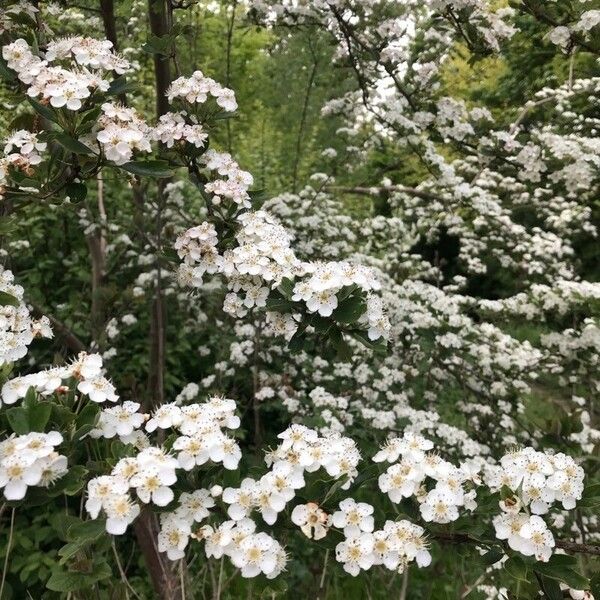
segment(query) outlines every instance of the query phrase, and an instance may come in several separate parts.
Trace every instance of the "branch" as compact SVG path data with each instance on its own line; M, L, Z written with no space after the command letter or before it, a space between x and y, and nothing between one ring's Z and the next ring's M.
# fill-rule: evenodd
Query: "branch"
M297 136L295 150L295 154L293 166L292 185L292 192L297 193L297 183L299 166L302 147L302 140L304 135L310 99L318 67L318 58L313 49L309 37L309 46L310 46L313 58L313 65L308 79L298 131Z
M61 321L52 316L49 315L37 305L31 302L27 303L31 305L33 314L38 318L46 316L50 322L55 332L61 337L66 347L74 352L78 353L86 350L87 348L85 344Z
M596 556L600 556L600 545L596 545L573 542L561 540L555 540L555 547L567 551L574 553L586 554ZM446 532L432 532L431 537L439 542L453 544L467 543L476 544L483 543L467 534Z

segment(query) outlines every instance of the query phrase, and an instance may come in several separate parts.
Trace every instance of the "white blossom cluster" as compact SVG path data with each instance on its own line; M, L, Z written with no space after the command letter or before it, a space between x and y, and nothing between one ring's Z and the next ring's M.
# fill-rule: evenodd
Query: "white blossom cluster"
M600 23L600 10L595 9L581 11L577 19L573 19L569 24L563 24L553 27L547 34L548 39L554 44L567 52L569 45L575 45L580 37L587 38L593 41L594 37L593 31Z
M40 164L43 160L42 153L47 149L47 143L39 140L37 134L24 130L18 130L11 134L5 141L4 154L0 159L0 199L2 199L4 189L9 179L9 172L10 168L19 170L28 175L32 175L34 171L33 167Z
M78 65L96 70L112 71L120 75L128 71L129 63L124 58L120 57L113 52L113 44L108 40L97 40L89 37L75 36L51 41L46 48L45 59L49 62L72 58Z
M207 222L188 230L176 239L175 248L184 262L180 269L180 280L186 284L200 287L204 273L223 273L228 280L228 285L231 291L225 298L224 311L239 317L245 316L251 307L265 307L271 289L277 287L284 278L296 280L302 277L294 286L291 301L304 302L309 312L315 312L322 316L331 316L338 303L338 295L345 287L358 286L365 294L381 288L371 269L346 262L304 263L297 259L290 245L291 237L275 218L263 211L241 213L237 220L241 226L236 234L237 247L219 254L217 247L218 239L213 225ZM369 295L366 314L363 318L368 324L368 333L370 340L385 337L389 331L389 322L383 310L383 304L379 298ZM291 316L285 321L291 324ZM245 297L239 295L244 291Z
M0 488L3 488L3 493L6 500L20 500L25 497L28 487L36 486L41 487L48 487L61 477L67 473L67 458L55 451L55 447L61 444L63 440L62 435L56 431L46 433L31 432L25 435L12 436L0 441Z
M119 397L116 393L114 385L103 375L102 359L100 355L81 352L76 360L64 367L54 367L46 370L9 379L2 387L1 394L2 402L6 404L13 404L25 397L30 387L43 396L49 396L55 393L63 393L69 391L68 387L63 387L63 382L72 378L77 381L76 390L87 397L95 403L116 402Z
M7 5L0 8L0 34L11 30L16 27L18 20L14 18L25 15L35 19L38 9L26 0L17 0L12 2L8 2Z
M237 108L237 104L233 90L222 86L214 80L204 75L201 71L197 70L189 77L179 77L173 81L167 93L168 100L182 99L191 104L202 104L208 101L209 96L215 98L217 104L227 112L234 112Z
M17 305L6 304L0 299L0 366L17 361L27 353L27 348L35 337L52 337L52 332L48 318L44 316L38 320L32 318L29 310L23 301L24 291L22 287L14 283L14 276L12 272L0 266L0 293L8 295Z
M499 491L505 487L515 494L506 498L500 502L501 514L496 516L493 521L497 537L506 541L511 548L526 556L532 556L541 561L548 561L555 545L554 538L546 523L539 515L546 514L553 503L560 502L565 510L573 510L582 494L584 473L572 458L562 453L548 454L529 447L506 454L501 460L499 466L489 466L485 474L485 482L494 491Z
M405 433L402 438L391 438L373 458L375 462L385 461L393 463L379 478L379 487L383 493L387 493L392 502L397 503L403 499L415 496L419 502L421 516L426 522L447 523L454 521L459 517L459 506L472 511L477 507L475 500L476 490L465 491L464 486L467 482L475 483L479 482L478 467L471 462L465 462L461 467L456 467L436 454L427 452L433 448L433 442L417 434ZM431 489L427 490L426 483L427 477L436 482Z
M232 202L239 207L250 208L251 204L248 192L249 187L253 184L253 178L250 173L241 169L236 161L227 153L220 152L210 149L202 157L202 161L208 170L217 172L219 176L226 178L224 179L215 179L208 182L205 186L205 191L213 196L210 200L212 204L217 206L224 202Z
M222 463L225 469L233 470L237 468L241 455L241 451L236 441L223 432L223 429L238 429L241 420L235 413L236 405L233 400L220 397L213 397L203 404L194 403L179 407L175 403L165 404L157 408L146 423L146 431L152 432L158 429L174 429L183 434L173 440L173 448L177 453L178 466L188 471L207 462Z
M158 123L153 129L152 133L153 139L160 142L170 148L179 142L185 141L193 145L197 148L201 148L205 146L208 136L204 128L193 115L188 117L187 112L183 111L178 113L174 112L170 112L160 116ZM191 124L186 121L187 116L191 122Z
M174 404L165 404L158 408L149 418L137 412L140 404L129 402L113 408L105 409L100 416L97 428L89 434L93 437L111 438L118 434L122 442L144 447L136 456L121 459L115 466L109 476L102 476L91 480L88 485L88 501L87 508L94 519L103 508L107 517L107 532L115 534L122 534L139 513L139 505L133 502L129 490L134 489L139 500L144 503L152 503L158 506L165 506L173 500L174 496L171 486L177 481L176 469L190 470L209 461L222 464L227 469L235 469L241 457L241 452L237 443L222 432L221 428L234 429L239 427L239 418L234 414L235 402L222 398L213 398L203 404L191 404L181 407ZM177 429L183 434L174 440L173 448L177 453L176 458L160 448L151 446L139 428L144 424L147 431L172 428Z
M96 139L100 144L107 159L118 165L121 165L131 160L135 151L148 153L152 150L150 140L152 130L139 115L135 109L108 102L102 105L102 114L98 122L98 130L96 134Z
M195 535L196 539L206 539L205 550L207 557L220 558L225 555L229 557L234 565L239 568L242 576L248 578L263 574L269 579L275 578L284 570L287 560L287 555L284 549L276 540L266 533L262 532L256 533L256 525L251 519L244 519L237 521L226 521L215 528L209 525L202 527Z
M340 502L340 511L333 514L333 522L343 526L345 539L336 545L336 560L342 564L344 571L354 576L358 575L361 570L367 570L373 566L382 565L390 570L402 573L410 562L415 561L419 567L430 566L432 558L428 550L427 542L423 528L406 520L386 521L383 529L374 531L373 520L369 513L373 511L373 507L365 503L356 503L351 498Z
M28 86L27 94L33 98L38 98L56 108L65 108L72 111L76 111L82 108L83 102L97 90L105 92L109 87L109 81L102 78L102 71L123 72L127 66L127 62L113 55L110 42L100 42L89 38L77 37L50 43L47 56L43 59L34 55L26 41L21 38L2 47L2 55L9 68L15 71L20 80ZM75 65L71 70L52 63L71 57L75 61Z

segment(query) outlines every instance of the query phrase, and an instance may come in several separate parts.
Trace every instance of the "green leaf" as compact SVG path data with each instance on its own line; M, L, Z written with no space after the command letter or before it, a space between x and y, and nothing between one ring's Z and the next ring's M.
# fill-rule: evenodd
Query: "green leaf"
M58 592L64 592L64 593L76 591L83 588L87 585L87 578L83 573L59 571L54 571L45 586L50 590Z
M142 176L146 176L160 178L165 178L172 177L174 172L165 161L153 160L147 161L132 161L119 166L121 168L135 175Z
M600 484L593 484L586 487L583 492L582 497L577 503L578 507L587 508L592 508L600 505Z
M43 432L45 427L47 424L52 411L52 405L48 402L39 402L27 409L27 415L30 431Z
M16 78L16 74L12 70L8 68L6 61L0 56L0 75L5 81L9 82L13 82Z
M75 154L84 155L94 155L93 151L81 142L71 137L65 133L55 133L53 137L62 146L67 150Z
M351 358L353 353L351 348L345 339L340 329L336 327L332 327L329 331L329 339L336 352L336 358L341 361L348 362Z
M42 116L42 117L55 123L58 123L57 116L53 109L45 105L41 104L32 98L28 97L28 101L37 113Z
M80 124L83 125L90 123L95 124L102 111L101 106L97 106L83 113L81 119Z
M333 322L329 319L321 316L317 314L313 314L310 318L310 325L314 328L316 332L321 333L328 331L330 327L334 326Z
M8 421L14 433L21 435L26 434L30 432L27 411L24 407L15 407L6 411Z
M6 293L7 292L0 291L0 306L11 306L18 307L20 303L18 299L10 294Z
M481 556L481 560L485 566L490 566L496 563L504 557L504 553L502 549L494 545L488 552Z
M293 290L295 285L293 280L289 278L283 278L279 285L277 289L286 299L291 299L293 294Z
M168 34L161 36L159 36L152 34L142 46L143 51L149 54L157 54L163 56L169 56L172 54L174 41L176 36L172 34Z
M100 409L99 405L95 403L89 403L84 407L78 415L76 421L78 427L81 427L85 425L90 425L95 426Z
M589 580L578 572L571 566L562 559L556 560L551 560L560 555L553 555L549 562L536 564L535 570L547 577L561 581L566 584L571 588L580 590L589 588ZM572 557L568 557L574 560L576 560Z
M131 91L135 90L137 88L136 84L127 81L126 77L123 75L113 81L110 85L106 93L109 95L119 95Z
M270 311L278 312L283 313L290 313L296 310L294 303L284 298L271 297L266 300L266 308Z
M88 545L86 542L80 542L76 541L74 542L70 542L65 545L59 549L58 553L61 558L59 564L63 565L80 552Z
M248 192L253 210L259 210L268 198L268 196L265 190L254 190Z
M294 334L290 340L288 344L288 348L292 353L296 353L301 351L305 349L307 345L308 340L307 335L304 329L298 329Z
M595 598L600 598L600 572L595 572L590 579L590 590Z
M353 329L346 332L349 334L355 339L368 349L376 353L383 355L387 353L388 349L386 344L381 338L377 340L369 340L367 332L357 329Z
M540 575L540 584L545 597L549 600L563 600L563 594L560 588L560 584L556 580Z
M98 538L106 533L105 528L105 519L93 519L73 524L67 529L67 540L74 542L79 542L83 541L90 542Z
M63 493L70 496L77 494L84 486L86 482L85 476L89 471L80 465L75 465L69 468L69 472L62 477L52 486L48 490L48 494L53 497L63 494Z
M508 559L504 564L504 569L510 576L519 581L528 582L527 573L527 566L523 560L523 559L518 556L513 556Z
M91 589L97 581L110 578L113 574L111 569L106 560L99 558L94 560L81 561L81 565L78 565L79 570L54 570L46 585L49 590L60 592L72 592L84 589ZM74 569L74 565L70 568Z
M82 201L86 198L87 194L87 186L82 183L72 182L65 186L65 193L69 198L72 202L77 203Z
M332 318L341 323L355 323L363 315L367 308L366 303L360 296L350 296L341 302L335 310L333 311Z
M504 485L503 485L500 490L500 494L501 500L505 500L514 498L515 494L513 490L511 490L508 486Z

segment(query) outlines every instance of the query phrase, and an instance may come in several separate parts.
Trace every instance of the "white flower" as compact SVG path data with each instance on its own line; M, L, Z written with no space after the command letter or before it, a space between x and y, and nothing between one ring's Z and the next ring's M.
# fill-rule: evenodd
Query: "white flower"
M181 409L177 406L173 404L165 404L156 409L156 410L146 424L146 430L149 432L154 432L157 428L166 429L176 427L182 422L182 416Z
M161 521L161 527L157 539L158 552L166 552L169 560L177 560L185 557L185 549L189 541L191 533L191 527L189 523L178 518L175 514L167 514L162 516Z
M113 438L116 434L122 437L131 435L135 429L139 428L143 423L145 419L144 415L137 412L140 407L139 403L125 401L122 405L104 409L100 414L96 428L90 432L91 437L98 437Z
M286 498L283 496L275 483L275 475L272 473L267 473L258 483L255 492L255 503L263 518L267 524L272 525L276 522L278 513L284 510L286 505Z
M554 537L541 517L533 514L521 528L520 535L524 541L520 546L519 551L526 556L534 555L537 560L544 562L549 560L555 545Z
M318 314L324 317L330 317L338 305L338 299L334 292L322 291L324 292L318 292L311 296L306 302L307 308L310 312L318 312Z
M371 533L363 533L362 534L349 538L337 544L336 549L336 560L343 564L344 570L353 576L357 576L361 570L368 570L375 563L375 557L373 553L375 539Z
M186 519L190 519L196 522L199 522L208 517L210 513L209 509L215 506L215 502L209 491L205 489L200 489L191 493L183 492L178 499L179 505L176 511L177 515Z
M241 540L231 551L231 558L232 562L236 567L240 568L242 577L254 577L263 572L266 576L277 568L279 544L275 540L265 533L259 533L250 535Z
M309 502L310 503L297 505L293 510L291 515L291 519L294 524L299 526L302 532L310 539L319 540L326 536L331 521L329 516L315 503Z
M147 503L152 502L158 506L165 506L171 502L174 497L174 493L168 486L172 485L178 480L174 471L146 465L141 471L137 473L131 478L130 483L131 487L135 488L138 496L142 502Z
M441 490L435 489L429 492L420 506L421 515L426 522L447 523L457 520L459 516L453 495Z
M378 481L381 491L388 494L391 501L395 503L401 502L402 498L409 497L415 494L424 478L424 474L417 464L407 460L404 460L399 463L393 465L388 468L385 473L381 474Z
M362 502L357 503L351 498L347 498L339 503L340 510L332 514L332 524L338 528L343 528L345 537L359 536L361 532L372 532L374 529L373 506Z
M113 535L120 535L124 534L129 524L131 524L139 514L140 508L138 504L132 502L128 494L119 494L110 496L104 507L107 518L106 523L106 531Z
M250 478L245 478L241 483L240 488L224 488L222 496L223 502L230 505L227 512L231 519L238 521L248 516L255 504L257 488L257 482Z
M0 488L4 487L4 495L7 500L19 500L25 497L28 486L34 486L39 484L42 476L42 470L40 465L37 461L15 456L11 456L3 459L0 465Z
M77 388L80 392L88 396L93 402L102 403L106 401L116 402L118 399L114 386L105 377L97 377L93 379L80 381Z
M125 495L129 489L129 485L127 480L119 476L106 475L93 478L88 482L87 491L88 498L85 504L85 508L92 518L97 518L100 512L107 504L112 497Z

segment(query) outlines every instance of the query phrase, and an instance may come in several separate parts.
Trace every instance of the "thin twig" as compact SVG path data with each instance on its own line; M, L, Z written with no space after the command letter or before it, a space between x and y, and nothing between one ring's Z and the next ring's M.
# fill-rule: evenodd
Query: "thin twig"
M117 566L122 580L128 590L131 591L134 596L140 600L141 600L141 597L130 584L127 578L121 562L119 556L116 546L115 541L113 536L111 543L112 548Z
M4 597L3 594L8 566L8 563L12 544L13 538L15 513L16 509L14 507L12 510L11 517L10 528L5 557L1 581L0 586L0 599Z
M408 564L404 569L403 573L401 589L400 593L399 600L406 600L406 599L408 587L409 576L408 578L409 569Z

